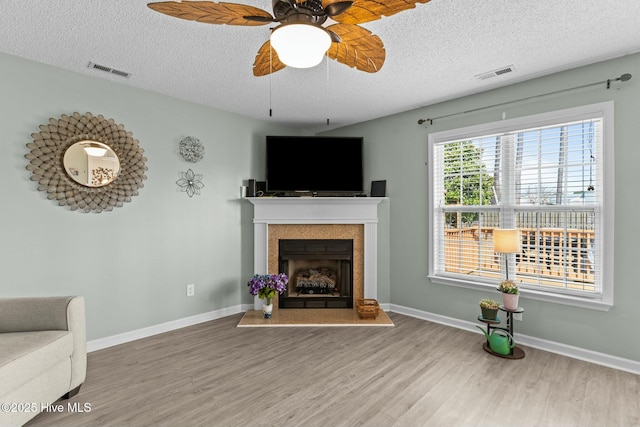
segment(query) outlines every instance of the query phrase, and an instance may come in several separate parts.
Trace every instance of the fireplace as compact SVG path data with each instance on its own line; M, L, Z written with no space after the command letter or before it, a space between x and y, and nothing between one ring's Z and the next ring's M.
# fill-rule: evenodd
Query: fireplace
M260 197L246 199L254 205L254 274L278 273L280 269L278 249L280 239L353 239L352 284L352 297L354 301L360 298L377 298L377 226L378 220L377 205L386 198L368 197L315 197L311 198L301 197L281 197L276 198ZM254 309L260 310L263 302L256 297L254 301Z
M353 239L279 239L278 266L279 272L287 274L289 278L288 289L279 298L279 308L353 308Z

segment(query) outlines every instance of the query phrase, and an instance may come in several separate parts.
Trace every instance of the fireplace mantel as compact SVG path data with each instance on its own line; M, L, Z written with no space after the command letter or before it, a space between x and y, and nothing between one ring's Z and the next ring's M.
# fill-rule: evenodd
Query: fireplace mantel
M254 273L259 274L268 274L268 224L364 224L364 297L377 299L377 239L378 205L387 198L380 197L260 197L258 198L247 198L254 206ZM256 298L254 305L257 310L262 306L260 300Z
M386 198L379 197L260 197L247 199L254 205L254 223L281 224L365 224L378 222L377 205Z

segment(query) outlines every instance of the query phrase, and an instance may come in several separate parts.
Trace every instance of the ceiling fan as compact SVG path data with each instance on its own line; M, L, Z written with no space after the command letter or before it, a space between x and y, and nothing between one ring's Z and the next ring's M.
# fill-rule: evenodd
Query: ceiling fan
M253 75L262 76L284 69L287 65L299 68L308 68L320 63L325 54L330 58L349 66L365 72L374 73L380 70L385 60L386 53L381 39L364 28L358 25L414 8L417 3L426 3L431 0L272 0L273 8L273 15L263 9L243 4L207 1L170 1L149 3L148 7L158 12L178 18L219 25L258 26L273 23L280 23L272 31L271 37L259 50L253 65ZM337 23L325 27L321 26L330 18ZM291 52L285 49L289 47L298 49ZM317 52L312 53L314 45L318 47Z

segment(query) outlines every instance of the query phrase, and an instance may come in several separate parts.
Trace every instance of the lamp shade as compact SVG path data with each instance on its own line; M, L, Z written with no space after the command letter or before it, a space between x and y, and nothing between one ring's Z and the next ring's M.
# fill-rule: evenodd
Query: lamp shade
M493 235L494 251L500 253L519 253L519 229L493 229Z
M325 29L319 26L303 23L298 23L294 24L284 24L278 27L272 32L270 40L272 46L277 53L280 60L288 66L296 68L309 68L318 65L322 60L331 43L331 37Z

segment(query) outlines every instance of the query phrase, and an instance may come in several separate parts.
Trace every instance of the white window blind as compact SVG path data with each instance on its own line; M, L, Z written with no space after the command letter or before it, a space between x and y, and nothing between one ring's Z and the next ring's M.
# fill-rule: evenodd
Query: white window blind
M536 116L529 121L525 118L510 122L430 135L431 208L432 212L430 275L475 284L496 284L508 269L510 278L515 279L523 290L603 300L603 221L605 188L603 177L604 115L600 112L580 113L572 110L570 114L546 114L543 120ZM506 257L493 251L493 232L494 228L516 228L520 230L520 252Z

